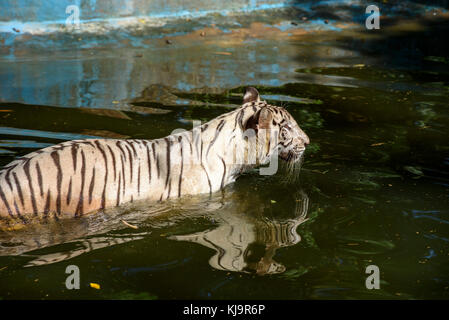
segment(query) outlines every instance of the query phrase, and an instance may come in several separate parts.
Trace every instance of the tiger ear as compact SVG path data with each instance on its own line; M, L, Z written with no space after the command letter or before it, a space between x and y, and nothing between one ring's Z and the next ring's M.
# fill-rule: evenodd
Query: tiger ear
M260 101L260 97L258 91L253 87L247 87L243 99L243 104L254 101L256 102Z
M269 108L263 107L253 115L249 117L245 124L245 130L250 129L254 129L257 133L257 130L262 129L269 129L271 125L273 117L272 113Z
M258 123L259 125L259 129L266 129L270 128L272 122L273 116L271 110L265 107L260 110L260 114Z

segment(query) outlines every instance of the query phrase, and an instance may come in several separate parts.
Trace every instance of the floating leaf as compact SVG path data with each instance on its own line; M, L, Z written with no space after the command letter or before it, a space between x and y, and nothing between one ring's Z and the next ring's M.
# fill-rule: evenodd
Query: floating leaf
M100 290L100 285L96 283L90 283L90 287L95 289Z

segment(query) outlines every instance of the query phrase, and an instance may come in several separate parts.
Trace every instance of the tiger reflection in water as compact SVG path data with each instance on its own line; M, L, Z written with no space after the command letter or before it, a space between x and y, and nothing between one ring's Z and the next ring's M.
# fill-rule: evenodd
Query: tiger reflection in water
M270 203L265 196L241 186L226 188L223 193L217 193L212 196L197 196L151 206L144 202L136 203L129 207L123 206L119 209L112 209L101 214L87 216L77 220L65 220L46 225L36 225L36 230L28 229L26 233L18 232L10 232L0 237L0 255L20 255L30 258L24 266L28 267L46 265L68 260L89 252L108 247L123 246L127 243L151 238L153 232L158 229L164 232L168 226L175 227L174 233L178 233L175 228L182 228L183 221L206 217L217 224L214 228L188 235L178 235L167 238L171 240L194 242L215 250L216 254L209 260L209 264L215 269L228 271L264 274L282 273L286 269L283 265L273 260L277 249L297 244L301 239L296 230L306 219L309 203L307 195L303 192L298 192L286 201L296 205L286 212L272 212L277 206ZM40 254L33 250L54 246L53 252ZM122 223L122 218L138 227L138 231L127 227ZM62 247L56 247L62 243L66 244ZM2 245L8 243L7 247Z
M254 273L260 275L281 273L286 270L285 266L273 260L277 248L292 246L302 240L297 231L298 226L307 221L307 215L309 200L305 192L298 192L295 209L285 217L271 218L262 216L259 208L255 208L257 213L253 214L248 212L228 211L220 216L219 227L188 235L179 235L170 237L171 240L194 242L215 250L215 254L210 258L209 263L214 269L237 272Z

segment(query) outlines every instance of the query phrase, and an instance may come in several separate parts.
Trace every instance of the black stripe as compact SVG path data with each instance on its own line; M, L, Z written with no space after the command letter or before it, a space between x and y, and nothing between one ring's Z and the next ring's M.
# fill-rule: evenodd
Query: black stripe
M223 270L227 270L229 268L225 266L224 266L221 261L224 256L226 252L224 249L218 246L217 245L206 238L203 238L204 241L208 243L219 253L218 255L217 262Z
M213 139L209 145L206 153L206 157L208 154L210 149L215 142L219 135L221 131L224 126L224 124L225 120L221 120L217 127L216 132L215 130L215 135Z
M75 142L72 146L71 151L73 162L74 171L76 171L77 163L77 154L78 146Z
M133 159L134 161L132 154L132 153L128 146L125 145L126 150L127 150L129 155L130 169L130 183L132 183L133 179Z
M20 218L21 214L20 211L15 200L14 201L14 206L17 214Z
M228 147L229 145L235 137L234 131L233 134L229 140L228 143Z
M72 185L72 178L70 178L70 180L68 190L66 202L67 205L69 205L71 199Z
M14 168L11 168L7 170L5 174L5 180L6 180L11 191L13 191L13 187L10 180L9 175L11 171Z
M234 130L236 129L238 121L239 118L241 113L242 113L242 110L240 110L236 113L235 117Z
M281 142L281 146L282 145L285 147L287 147L292 144L293 139L291 139L288 143L284 145L284 143Z
M121 173L122 177L123 190L122 191L123 195L125 195L125 189L126 179L125 172L123 155L120 156L120 157L122 165L122 169Z
M92 142L87 140L82 140L84 141L77 142L81 144L86 144L93 147L94 149L95 147Z
M104 188L102 194L102 198L100 206L100 209L104 209L106 206L105 202L106 200L106 193L107 179L107 175L105 174Z
M160 172L159 157L160 156L156 155L155 143L152 143L153 158L155 159L156 163L157 174L157 178L161 177L160 176Z
M89 188L89 204L91 204L92 200L93 192L95 184L95 167L93 167L92 176Z
M166 154L167 169L166 176L165 187L166 189L168 185L170 180L170 170L171 166L170 151L171 143L172 143L168 138L164 138L164 141L165 139L167 145ZM168 194L167 198L169 197L170 193L170 188Z
M116 146L119 148L121 156L122 171L124 171L124 163L123 158L126 162L126 154L122 147L121 148L120 141L117 141Z
M25 224L27 221L21 214L21 213L17 205L16 201L14 201L14 206L18 216Z
M270 151L271 141L271 134L270 137L268 139L268 144L266 156L268 156Z
M107 184L108 172L108 164L106 154L102 147L101 146L99 141L97 140L96 139L95 143L97 147L100 151L102 154L105 164L105 174L103 190L102 195L101 205L101 209L104 209L105 207L106 188Z
M168 187L167 198L166 198L167 200L170 196L171 190L171 181L170 179L170 183Z
M117 207L120 203L120 195L121 179L121 175L119 175L118 185L117 194L116 201L116 205Z
M116 161L115 156L112 150L108 144L107 146L111 154L113 163L114 175L114 182L116 179Z
M242 123L245 112L245 109L242 109L237 120L238 120L238 122L242 129L244 127L243 122Z
M47 216L50 210L50 206L51 192L49 188L47 195L47 197L44 209L44 215Z
M81 187L78 204L77 207L75 214L75 217L79 216L83 214L83 195L85 179L86 168L85 161L85 157L84 152L85 151L81 150L82 161L81 170Z
M224 185L224 181L226 174L226 166L225 162L222 157L220 157L221 161L222 161L224 170L223 175L221 181L221 189L223 189Z
M212 193L212 188L210 179L208 174L203 164L201 162L201 166L206 174L210 190L210 193Z
M151 166L150 153L149 149L148 144L146 141L145 143L147 151L147 161L148 169L149 181L148 183L152 182L151 181Z
M13 217L14 217L14 216L9 205L9 203L8 203L4 193L3 192L2 188L0 188L0 197L4 203L7 209L10 216Z
M62 172L60 164L60 157L58 151L54 151L50 154L57 168L57 197L56 204L57 214L60 215L61 213L61 194L62 176Z
M123 149L121 145L120 146L121 142L122 141L118 141L117 140L116 145L120 150L121 152L125 157L126 159L126 154Z
M15 182L19 195L20 200L23 208L24 205L24 200L22 191L21 186L17 177L16 173L14 172L13 171L13 175Z
M107 159L106 154L102 147L101 146L99 141L97 139L95 142L97 149L99 149L102 155L105 162L106 167L107 165Z
M40 189L40 194L42 198L44 196L43 189L43 184L42 173L38 162L36 162L36 169L38 177L38 181Z
M180 144L180 148L181 166L179 178L178 187L178 197L182 196L181 195L181 188L183 172L183 149L182 140L182 136L180 136L178 137L178 141Z
M136 156L137 158L137 152L134 146L131 142L132 141L126 140L125 141L132 149L135 157Z
M123 177L122 181L123 185L123 196L125 193L125 188L126 178L125 167L124 163L126 160L126 154L120 145L120 141L117 141L116 145L120 150L121 153L120 158L122 169L121 173Z
M34 214L36 215L38 214L37 209L36 202L35 198L34 191L30 174L30 170L29 165L30 167L30 161L27 161L24 166L24 170L27 178L30 191L30 193Z

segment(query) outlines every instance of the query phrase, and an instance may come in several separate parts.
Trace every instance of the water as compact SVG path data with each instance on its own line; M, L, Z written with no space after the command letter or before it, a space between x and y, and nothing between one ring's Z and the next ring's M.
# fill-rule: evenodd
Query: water
M203 44L184 42L174 49L161 44L164 59L151 48L132 48L114 51L90 49L19 57L11 64L10 57L0 60L2 86L16 89L13 97L3 94L0 106L0 164L5 165L16 157L51 144L80 137L157 138L168 134L175 128L191 128L191 119L207 121L239 105L244 85L255 85L270 103L285 106L312 140L307 150L299 181L288 181L282 169L274 176L261 176L254 172L247 173L222 192L158 204L136 203L80 219L35 225L15 232L2 231L0 239L0 299L43 299L417 299L448 298L449 186L449 159L448 60L427 34L419 29L409 34L385 33L380 40L352 30L325 31L310 35L258 38L243 41L222 34ZM79 266L81 274L81 289L69 291L64 287L67 265ZM366 267L373 264L380 268L380 290L366 290ZM101 290L90 288L89 283L100 283ZM384 48L401 47L403 52ZM126 227L122 220L139 228Z

